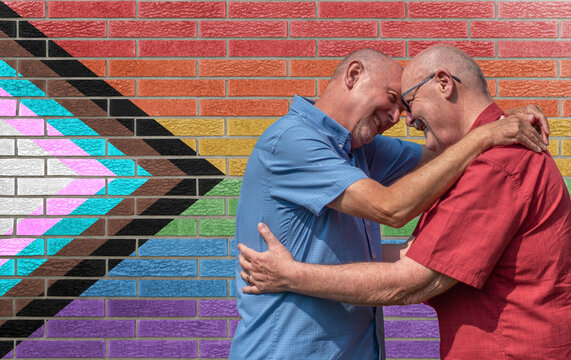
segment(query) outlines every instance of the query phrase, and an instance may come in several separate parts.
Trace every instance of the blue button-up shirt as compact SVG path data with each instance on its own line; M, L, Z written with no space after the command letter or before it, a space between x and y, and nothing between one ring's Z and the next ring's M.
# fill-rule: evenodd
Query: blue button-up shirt
M357 180L369 177L387 185L418 165L422 151L419 145L377 135L373 142L351 150L351 136L348 131L313 105L313 101L296 96L288 114L269 127L259 139L248 161L240 194L236 220L236 240L258 251L267 251L267 246L257 230L257 224L264 221L297 261L321 264L332 264L381 260L381 242L378 224L336 211L326 206ZM381 308L353 305L291 293L252 295L242 293L240 289L246 285L239 275L240 266L237 262L237 300L239 313L243 317L236 330L230 353L230 359L295 359L299 360L318 359L378 359L383 356L383 321Z

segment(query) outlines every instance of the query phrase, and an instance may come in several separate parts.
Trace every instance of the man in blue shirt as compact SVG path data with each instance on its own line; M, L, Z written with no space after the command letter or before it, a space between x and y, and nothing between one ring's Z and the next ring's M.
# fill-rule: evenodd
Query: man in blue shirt
M454 183L471 160L491 146L521 142L538 151L543 144L535 131L527 122L511 117L472 132L452 149L435 158L433 153L416 144L378 135L398 122L402 107L400 102L402 66L383 54L366 48L351 54L340 63L322 97L315 102L296 96L293 100L289 113L269 127L260 138L248 161L241 190L236 220L236 241L260 252L268 248L255 227L261 222L267 224L296 260L309 263L330 264L381 260L381 242L378 222L399 228L426 209ZM230 353L230 359L384 359L384 344L382 308L358 306L290 293L251 295L239 291L246 284L239 275L241 268L237 262L237 290L238 309L242 318L236 330Z

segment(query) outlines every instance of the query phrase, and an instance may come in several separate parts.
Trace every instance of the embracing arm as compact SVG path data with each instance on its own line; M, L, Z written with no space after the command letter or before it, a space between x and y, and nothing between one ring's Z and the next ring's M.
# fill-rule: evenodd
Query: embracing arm
M430 269L405 256L395 263L384 263L378 262L337 265L319 265L296 262L265 225L260 224L258 228L268 244L268 251L261 253L250 249L242 244L238 245L240 249L239 261L243 269L241 276L251 284L243 288L242 292L257 294L264 292L277 292L286 291L360 305L393 305L419 303L444 292L457 283L454 279Z
M461 175L471 161L484 151L492 146L519 143L525 145L531 149L538 152L545 148L540 135L528 120L511 116L509 117L477 128L469 132L464 138L424 165L387 187L371 179L361 179L349 186L341 195L331 202L328 206L338 211L394 227L401 227L425 210L451 187ZM425 150L421 162L432 158L434 153Z

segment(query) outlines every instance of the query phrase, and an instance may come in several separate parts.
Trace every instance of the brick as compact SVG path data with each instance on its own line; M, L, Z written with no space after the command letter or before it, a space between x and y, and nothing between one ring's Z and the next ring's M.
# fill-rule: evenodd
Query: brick
M439 338L438 320L434 319L432 320L407 320L389 321L385 321L384 327L385 329L385 337L390 338Z
M111 299L107 301L109 317L134 317L138 318L145 317L196 317L196 300L115 300Z
M276 119L264 119L232 118L227 120L228 122L228 135L233 136L258 136L262 134L270 125L276 121Z
M498 3L498 17L501 18L567 18L571 17L571 4L565 1L556 1L552 2L538 1L533 2L508 2L506 3L502 2Z
M473 1L451 2L441 1L443 2L408 2L408 17L411 18L491 18L495 16L495 3L490 1Z
M142 256L204 256L227 256L226 239L149 239L139 249L139 255Z
M144 297L223 297L227 296L227 282L224 280L139 280L139 296ZM157 324L165 321L163 320L153 322L156 324L148 327L149 332L156 329ZM173 336L166 330L166 336ZM138 336L143 336L140 331ZM143 321L142 319L139 324Z
M44 161L40 159L0 159L0 175L5 176L40 176L44 175Z
M570 38L571 36L571 22L567 21L563 22L561 22L561 37L566 38Z
M271 100L245 100L239 99L233 100L219 99L202 99L200 103L201 112L200 115L205 116L282 116L286 114L288 110L288 101L279 99Z
M283 21L200 21L200 35L202 38L235 37L261 37L265 38L280 37L287 37L287 22Z
M563 100L562 103L562 116L571 116L571 101L567 100Z
M148 114L150 116L197 116L197 103L195 99L137 99L132 102ZM117 108L117 114L120 115L120 110Z
M231 341L219 340L200 340L200 352L201 358L227 358L229 355Z
M42 207L42 199L36 198L6 198L2 200L2 207L0 207L0 215L28 215L38 209Z
M3 317L12 317L14 314L13 306L12 301L11 299L0 299L0 316Z
M224 179L218 184L204 195L207 196L239 196L240 188L242 184L242 179L233 179L227 178L229 179ZM202 194L202 190L200 193ZM199 185L200 188L200 182Z
M227 175L226 163L226 159L212 158L207 158L206 160L212 165L216 167L220 172L226 175Z
M522 106L528 105L530 102L537 105L541 107L542 111L549 117L555 117L559 116L558 105L558 100L552 100L534 99L531 101L528 99L496 99L494 100L502 109L510 109Z
M81 64L85 65L88 68L98 76L103 77L107 75L107 61L105 60L97 60L81 59L83 60L78 60Z
M294 95L306 96L310 97L316 95L314 80L228 80L228 96L266 96L270 97L277 96L285 96L290 97Z
M433 340L413 340L409 341L405 340L398 340L394 341L386 341L386 352L387 358L439 358L439 341Z
M85 97L85 93L82 91L88 90L91 96L105 96L109 97L114 96L135 96L135 80L108 80L105 82L89 80L77 80L73 82L73 86L66 80L48 80L48 96L53 97ZM108 85L112 87L110 89Z
M200 155L207 156L217 155L226 156L248 156L253 149L257 139L200 139L199 142Z
M234 236L235 230L235 219L200 219L199 222L199 236Z
M30 25L40 31L46 36L51 38L62 37L91 38L100 37L107 37L106 21L66 21L60 20L58 21L29 21ZM22 23L20 23L20 36L25 37L39 37L26 32L22 27Z
M555 77L557 74L557 61L549 60L476 60L477 63L486 77L518 77L522 76L529 77Z
M320 2L318 12L320 18L401 18L405 18L405 4L401 2L333 2L329 1L327 2Z
M198 199L197 201L182 213L179 215L200 216L206 216L225 215L225 208L224 199Z
M226 336L226 320L139 320L139 336L142 337L222 337Z
M15 141L11 139L0 139L0 155L4 156L9 155L14 155L15 153Z
M555 140L556 141L551 140L553 141L550 141L549 145L547 145L547 149L552 156L556 156L560 155L559 146L559 141Z
M220 77L231 77L236 76L245 77L249 77L253 76L258 77L281 77L286 76L286 71L287 67L286 60L229 60L206 59L202 60L199 60L199 76Z
M371 48L382 52L389 56L398 57L405 56L405 41L373 40L352 41L338 40L319 40L318 45L319 51L317 56L328 57L340 57L345 56L352 52L365 47Z
M82 300L76 299L71 302L55 315L55 317L101 317L105 316L105 300Z
M48 17L53 18L127 18L136 16L136 5L135 1L91 1L87 2L81 1L50 1L48 4Z
M294 18L315 18L315 4L307 2L286 2L288 3L267 1L261 2L241 2L233 1L229 3L229 17L232 18Z
M40 18L45 17L45 1L4 1L4 5L5 4L17 13L23 18Z
M414 56L423 50L435 44L447 44L458 47L472 57L492 57L496 55L495 44L493 41L421 41L411 40L409 43L409 56Z
M0 195L5 196L15 195L15 179L13 178L0 178Z
M191 2L169 1L146 1L138 4L139 8L139 17L142 18L222 18L226 16L226 5L224 2L196 1Z
M392 37L417 38L464 38L468 37L468 23L465 21L387 21L385 22L381 22L381 36L384 38Z
M229 259L200 259L200 277L234 277L235 273L236 259L227 260Z
M7 219L0 219L0 233L4 234L5 235L13 235L14 227L14 220L16 219L5 218ZM1 294L1 289L0 292Z
M139 56L144 57L221 57L226 55L226 42L223 40L139 40Z
M316 45L314 40L229 40L229 56L236 57L240 57L244 56L253 57L257 56L262 57L285 57L308 56L315 56L316 50Z
M399 306L388 306L383 308L384 316L387 317L425 317L436 318L436 314L433 308L423 304L413 304L415 305Z
M74 57L134 57L136 54L136 45L135 41L125 40L59 40L54 42ZM52 56L57 57L55 49L50 42L49 54Z
M571 140L561 140L561 155L564 156L571 156ZM556 155L558 154L553 154Z
M157 38L180 37L197 37L197 23L194 21L109 21L109 37L126 37L130 38L151 37Z
M196 60L171 60L166 59L162 60L109 60L109 76L116 77L173 77L182 76L180 77L196 76Z
M376 21L292 21L290 24L290 36L293 37L358 37L377 37L378 35Z
M77 139L72 141L65 139L45 139L32 140L25 139L21 140L18 140L18 156L84 156L88 155L97 156L105 156L105 139Z
M160 236L196 236L196 220L192 219L175 219L168 224L155 235Z
M486 81L490 95L493 97L497 96L497 84L496 80L488 80Z
M172 260L162 259L158 260L140 259L124 259L112 269L108 273L108 277L193 277L197 276L197 260Z
M571 96L571 80L499 80L499 96L544 97L567 97Z
M22 178L18 180L18 195L54 195L65 189L63 193L67 195L92 195L92 189L101 189L105 187L105 179L57 178L46 178Z
M309 77L313 78L318 77L331 77L333 74L336 68L341 61L339 60L301 60L292 59L290 62L290 75L292 76Z
M137 296L136 280L98 280L98 281L81 294L81 296L106 297L132 297Z
M564 176L571 176L571 159L567 158L557 158L555 159L554 159L556 164L560 171L563 177Z
M234 336L235 332L240 320L230 320L229 323L229 336L232 337Z
M57 358L61 359L66 358L104 358L106 355L106 346L105 341L92 341L22 341L16 348L16 357L21 358Z
M549 119L551 135L549 136L556 137L569 137L571 133L571 119Z
M224 135L224 119L204 119L198 118L196 119L162 119L158 120L159 123L175 136L220 136Z
M204 317L238 317L240 316L237 310L236 304L236 300L199 300L199 316Z
M500 21L472 21L470 28L470 36L473 38L556 38L558 35L558 25L556 21Z
M238 199L228 199L228 215L231 216L236 216L237 212Z
M197 355L197 343L194 339L190 341L186 340L119 340L115 341L109 341L109 357L114 358L195 358Z
M11 289L5 293L4 293L2 289L5 286L1 283L11 281L13 280L0 280L0 293L8 297L34 297L42 295L44 292L44 279L24 279L20 281L17 280L9 287Z
M91 338L114 337L135 337L135 320L48 320L46 323L47 337L64 337Z
M247 161L247 159L229 159L229 170L228 175L233 176L243 176L245 169Z
M564 41L559 40L555 41L498 41L498 56L501 57L567 57L571 56L571 41Z
M225 95L225 84L224 80L182 80L172 79L166 80L144 79L140 79L138 96L202 96L207 97L214 96L221 97Z

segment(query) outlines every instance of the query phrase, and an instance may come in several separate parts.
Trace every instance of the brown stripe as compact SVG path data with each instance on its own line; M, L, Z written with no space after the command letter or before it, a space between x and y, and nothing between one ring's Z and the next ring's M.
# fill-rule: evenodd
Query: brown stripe
M119 122L115 119L107 118L82 118L81 121L91 128L101 136L132 136L135 134Z
M84 259L49 259L29 275L31 276L57 276L61 277L65 276L68 272L80 263Z
M153 148L141 139L110 139L109 142L119 149L128 156L157 156L161 155L158 151ZM173 139L174 142L178 139ZM144 168L148 171L150 170Z
M136 162L147 171L153 175L168 176L182 176L186 175L185 173L173 164L167 159L140 159Z
M44 280L40 279L24 279L2 296L9 297L19 297L38 296L42 296L44 293Z
M138 196L142 195L151 196L159 196L167 194L167 193L182 181L179 179L155 179L151 178L144 184L132 193L131 196Z

